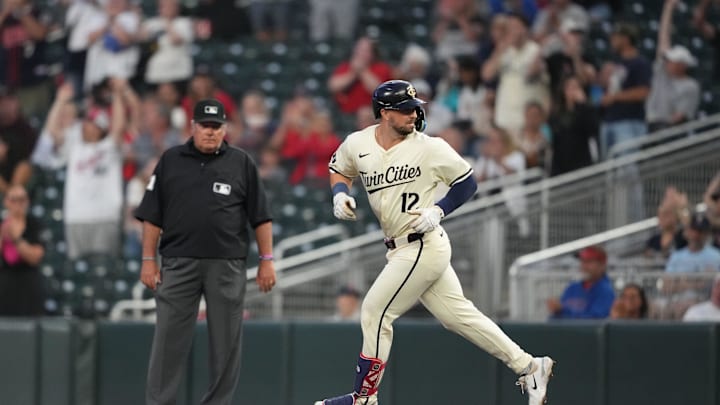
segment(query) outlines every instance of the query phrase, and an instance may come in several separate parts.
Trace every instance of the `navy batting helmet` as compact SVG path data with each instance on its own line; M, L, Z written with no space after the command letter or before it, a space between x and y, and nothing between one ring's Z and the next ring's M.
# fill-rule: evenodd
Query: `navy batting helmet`
M380 118L380 112L382 109L393 110L409 110L416 109L418 117L415 124L416 129L420 131L424 130L425 126L425 120L424 111L421 106L427 102L416 97L416 90L410 82L399 80L391 80L383 83L378 86L373 93L372 100L375 118Z

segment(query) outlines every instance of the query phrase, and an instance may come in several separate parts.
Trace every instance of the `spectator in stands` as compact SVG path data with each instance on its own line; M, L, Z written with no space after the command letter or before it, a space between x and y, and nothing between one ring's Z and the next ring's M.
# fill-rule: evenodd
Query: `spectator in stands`
M64 217L68 258L74 259L84 255L97 253L115 255L119 253L123 201L122 176L122 146L126 115L124 105L127 97L128 85L124 79L112 79L111 84L112 98L110 111L102 107L94 106L87 112L82 125L72 126L73 130L65 131L51 131L57 146L67 144L68 152L68 161L64 195ZM61 102L69 102L73 92L66 90L58 94ZM59 123L50 120L47 125L51 128L59 128Z
M361 293L355 288L351 286L342 286L336 295L335 308L335 313L332 319L338 322L360 322Z
M187 127L188 123L186 114L181 104L181 94L177 84L171 83L160 83L155 90L155 95L158 101L164 105L164 107L170 110L171 122L173 128L182 132Z
M551 144L552 154L551 168L550 172L552 176L563 174L593 164L593 159L591 149L591 142L596 142L599 124L596 111L588 102L586 94L580 83L579 79L575 76L568 76L562 82L562 91L557 102L553 106L548 122L552 136Z
M293 122L308 120L300 126L298 130L288 130L279 135L284 137L280 147L280 154L283 159L293 162L293 169L289 178L290 185L304 182L319 186L325 186L329 175L326 164L342 141L335 135L330 115L327 111L317 112L309 116L303 114L303 106L298 104L289 110L287 120ZM277 138L273 139L273 143L278 142Z
M489 34L480 41L478 53L478 61L482 67L491 56L496 48L497 44L502 42L507 33L507 17L505 13L494 15L490 23ZM488 85L492 83L485 81Z
M520 172L525 169L525 158L521 151L519 151L512 136L504 129L494 125L483 142L481 154L474 166L474 173L478 182Z
M40 239L41 225L27 212L30 204L26 190L21 185L14 185L9 188L4 198L4 206L6 214L0 226L0 316L41 316L44 312L44 282L38 266L44 257L44 248Z
M63 144L59 146L55 145L55 137L52 132L64 132L76 130L71 127L81 125L81 121L78 117L78 109L76 105L72 100L74 91L77 87L74 82L69 81L62 84L57 90L55 99L48 113L46 120L32 154L31 159L32 164L42 168L53 170L57 170L65 167L67 163L67 145ZM54 127L49 124L55 125Z
M715 24L711 23L708 17L709 12L708 10L711 4L711 0L700 0L693 12L693 18L692 22L696 29L698 29L705 39L710 42L714 48L715 61L714 62L714 77L720 77L720 24L718 24L717 19L714 20ZM717 16L717 11L715 13Z
M665 271L674 273L683 272L716 272L720 271L720 250L707 243L708 238L710 231L710 224L704 213L698 212L692 215L684 234L687 241L687 246L672 253L666 265Z
M720 322L720 273L715 278L712 286L710 299L692 306L686 311L683 317L683 321L688 322Z
M252 153L257 153L262 145L268 142L276 128L276 124L273 120L271 114L265 95L261 92L257 90L251 90L244 95L241 101L241 106L240 117L243 127L242 135L236 145Z
M454 114L456 114L458 109L458 103L461 86L459 79L459 73L458 60L455 58L448 60L441 64L440 74L437 83L435 84L433 101L437 104L443 105Z
M456 119L474 130L477 129L484 132L475 132L475 135L485 135L488 129L488 124L493 118L487 114L490 112L485 108L486 90L483 84L480 72L480 66L475 57L465 56L458 58L458 67L460 90L458 97L458 102Z
M437 2L436 19L432 34L432 39L435 45L435 58L439 61L443 61L460 56L474 56L477 52L479 40L483 31L483 19L479 12L476 0L441 0Z
M576 4L580 5L586 9L592 23L597 23L603 21L610 20L612 16L621 14L622 10L623 0L575 0Z
M171 121L170 110L163 104L153 97L147 97L142 103L140 126L138 135L133 140L130 148L130 152L125 158L132 162L137 169L141 169L146 166L149 162L159 156L166 150L183 142L182 136L180 132L171 126Z
M358 6L360 2L357 0L310 0L310 12L309 21L310 39L314 41L325 41L335 38L346 40L354 38L358 16Z
M366 105L361 107L356 111L355 116L355 130L360 130L365 128L376 123L376 121L373 110L371 105ZM415 86L417 84L413 83Z
M263 148L260 154L258 170L259 176L265 182L266 186L270 183L274 183L276 185L283 185L287 183L288 179L287 171L281 166L281 157L279 151L272 147L268 146Z
M529 22L533 22L536 18L539 11L539 7L547 5L547 0L498 0L487 0L488 11L492 17L503 14L518 13L524 16Z
M146 83L155 84L174 82L186 82L192 76L193 64L191 49L194 35L192 19L179 15L180 7L177 0L157 0L158 16L150 18L143 22L139 34L139 40L153 44L154 51L148 59L144 75Z
M25 185L30 180L32 173L30 158L37 139L37 133L30 125L21 111L20 101L15 92L7 88L0 87L0 194L4 193L10 185Z
M468 149L467 145L468 143L466 138L464 132L455 125L452 125L445 128L436 135L444 140L461 156L473 166L475 163L475 159L467 153ZM442 187L439 184L435 194L442 198L449 189L449 187Z
M50 102L50 97L46 74L39 68L43 61L46 35L48 31L47 16L43 16L40 8L30 0L5 0L0 7L0 37L2 41L0 48L0 83L5 86L16 90L25 114L32 116L44 114Z
M250 3L243 1L239 2L223 0L200 0L192 4L197 5L193 9L193 16L196 21L196 35L198 39L206 40L210 38L224 40L237 40L238 37L245 37L252 34L252 28L247 13L246 6ZM188 5L191 3L182 2Z
M342 62L333 72L328 81L328 87L342 113L354 114L360 107L371 104L372 93L379 84L391 79L392 71L391 66L380 60L377 45L370 37L361 37L355 44L350 60Z
M620 294L615 300L610 311L610 319L645 319L648 317L649 307L648 301L644 290L640 285L630 283L624 286Z
M75 0L71 1L65 15L65 27L69 32L64 72L66 79L72 83L74 87L74 94L79 95L83 94L84 84L84 78L87 54L88 49L90 45L90 35L92 32L102 28L105 24L106 16L96 0Z
M675 188L671 187L666 190L664 199L658 208L657 219L658 217L658 232L646 241L645 256L649 257L659 256L663 258L668 258L672 252L687 246L687 242L685 239L680 214L683 210L687 210L687 196L678 192Z
M289 0L250 0L249 5L250 16L252 28L256 39L260 41L285 41L288 33L288 24ZM268 23L268 15L272 21L271 28ZM351 12L347 9L346 12Z
M562 22L559 32L546 39L543 49L544 59L550 82L550 86L553 97L557 97L558 93L562 92L561 84L563 78L569 75L575 75L586 90L596 81L597 73L593 60L583 45L588 27L584 26L574 19L567 19Z
M541 58L540 48L538 44L529 38L527 20L519 14L510 14L508 18L508 33L502 42L498 43L494 53L482 68L482 76L484 81L488 82L499 77L499 85L497 89L494 122L499 126L510 132L516 138L524 124L524 106L531 100L540 101L544 106L549 104L547 76Z
M703 200L706 205L706 215L711 225L711 233L712 237L711 242L713 246L720 249L720 173L717 173L709 184L703 196Z
M589 318L602 319L608 317L615 298L615 294L611 282L606 273L607 255L604 249L599 246L591 246L580 250L579 257L581 265L582 280L569 284L564 291L560 299L552 298L547 301L547 307L553 319L576 319Z
M151 177L159 159L157 155L148 160L144 165L139 168L135 175L127 184L125 193L124 210L124 228L123 257L130 259L136 259L142 255L142 222L138 221L134 216L135 209L139 206Z
M424 80L427 78L431 66L432 58L429 52L423 47L414 43L410 43L404 50L402 58L393 75L393 78L405 80L413 83L418 80Z
M645 115L645 102L649 94L652 71L650 63L641 55L636 46L638 39L638 31L635 26L625 23L618 23L611 34L611 46L613 50L619 57L618 61L607 65L608 76L606 86L606 91L601 100L601 104L604 108L600 137L601 156L607 159L610 148L614 145L646 134Z
M535 40L542 44L547 39L560 32L561 26L564 21L572 20L580 27L586 31L589 27L589 15L585 9L569 0L550 0L550 3L540 11L535 20L532 29L532 33Z
M417 91L416 97L427 102L423 107L425 111L427 126L423 132L432 136L437 135L447 128L451 126L455 118L452 112L443 105L432 100L432 91L430 85L424 79L417 79L411 82ZM375 120L371 110L370 112L372 119L368 126L373 124ZM464 149L458 152L463 153Z
M109 77L128 79L132 78L135 74L140 55L139 49L136 42L136 34L140 26L140 16L131 9L128 0L109 0L105 3L104 10L105 16L104 23L97 29L89 34L89 45L86 62L84 84L87 89Z
M658 33L658 41L656 51L656 58L653 68L651 90L646 103L646 118L649 132L652 132L690 120L694 119L700 102L700 87L697 81L688 75L687 70L697 64L696 60L686 47L679 45L671 46L672 14L680 0L665 0Z
M308 97L301 95L297 95L293 98L286 101L281 114L280 121L276 129L268 143L269 146L279 150L283 148L287 138L303 138L310 130L310 123L316 112L316 107L313 101Z
M520 135L519 147L525 158L526 168L532 168L537 167L544 169L549 160L548 156L550 153L548 142L545 134L546 116L543 106L539 103L535 102L529 102L525 108L525 123Z

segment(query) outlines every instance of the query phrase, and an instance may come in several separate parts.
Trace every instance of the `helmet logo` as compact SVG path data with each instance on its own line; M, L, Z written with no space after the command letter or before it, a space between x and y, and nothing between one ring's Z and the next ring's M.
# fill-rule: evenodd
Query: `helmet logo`
M409 85L406 91L409 96L413 98L417 97L416 96L416 92L415 88L411 85L410 87Z

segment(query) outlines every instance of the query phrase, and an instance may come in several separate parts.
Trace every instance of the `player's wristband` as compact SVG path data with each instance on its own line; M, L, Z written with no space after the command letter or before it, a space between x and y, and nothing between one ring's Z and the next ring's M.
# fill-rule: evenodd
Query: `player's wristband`
M337 182L339 183L334 184L332 188L333 197L339 193L344 192L344 193L349 194L349 190L348 185L342 182Z
M273 261L274 259L273 255L260 255L259 258L259 260L264 261Z
M142 259L142 261L156 261L157 257L155 256L143 256Z

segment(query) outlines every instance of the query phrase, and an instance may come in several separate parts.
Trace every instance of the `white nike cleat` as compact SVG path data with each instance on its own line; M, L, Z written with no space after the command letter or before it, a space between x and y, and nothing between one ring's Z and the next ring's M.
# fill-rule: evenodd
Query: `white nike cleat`
M547 386L552 375L552 370L555 363L550 357L537 357L533 359L533 369L530 373L520 376L516 384L520 386L522 391L528 393L528 405L541 405L546 403L547 391Z

